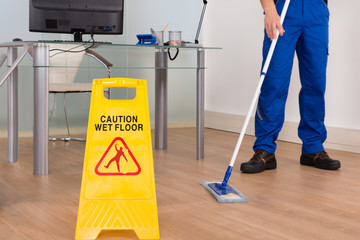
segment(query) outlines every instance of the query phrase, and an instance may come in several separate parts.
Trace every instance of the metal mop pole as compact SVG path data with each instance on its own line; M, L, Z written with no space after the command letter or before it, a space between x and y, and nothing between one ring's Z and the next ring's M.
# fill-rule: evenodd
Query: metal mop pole
M225 188L230 177L232 169L238 153L244 136L251 116L260 93L260 90L262 85L269 66L275 47L276 46L279 35L279 31L277 31L277 38L272 41L266 60L262 70L261 76L255 93L253 98L249 109L244 123L239 137L233 154L229 165L222 183L222 188ZM280 19L281 24L283 24L287 11L288 7L290 3L290 0L286 0L286 1L283 8Z

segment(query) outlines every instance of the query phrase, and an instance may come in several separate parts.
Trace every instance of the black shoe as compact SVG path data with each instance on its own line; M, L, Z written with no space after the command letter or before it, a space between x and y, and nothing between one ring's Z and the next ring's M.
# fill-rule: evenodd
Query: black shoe
M258 150L257 149L253 157L247 162L242 163L240 169L242 172L247 173L258 173L262 172L266 169L276 169L277 165L275 157L275 155L261 149Z
M341 166L340 161L332 159L331 159L325 151L323 151L315 153L311 154L302 154L300 158L300 163L303 165L311 166L315 166L317 168L329 170L335 170L340 168Z

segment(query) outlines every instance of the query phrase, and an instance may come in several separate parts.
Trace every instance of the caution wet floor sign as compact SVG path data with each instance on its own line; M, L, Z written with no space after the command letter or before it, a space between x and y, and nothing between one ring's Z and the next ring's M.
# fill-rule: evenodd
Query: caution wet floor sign
M151 139L146 82L145 80L118 78L107 79L94 79L90 110L86 147L79 207L75 239L96 239L102 230L134 230L139 239L159 239L159 234L155 187ZM109 100L104 97L104 88L114 88L112 87L131 88L136 89L136 98L129 100Z

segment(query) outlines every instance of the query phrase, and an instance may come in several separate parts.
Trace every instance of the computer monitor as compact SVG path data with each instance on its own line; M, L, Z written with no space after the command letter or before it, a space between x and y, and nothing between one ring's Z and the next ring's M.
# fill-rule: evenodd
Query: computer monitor
M64 33L74 34L74 42L82 42L82 34L123 34L124 0L29 0L29 30L33 32Z

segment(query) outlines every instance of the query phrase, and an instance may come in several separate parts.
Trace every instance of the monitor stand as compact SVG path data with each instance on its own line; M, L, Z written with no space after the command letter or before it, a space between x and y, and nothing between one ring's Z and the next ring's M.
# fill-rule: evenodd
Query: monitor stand
M84 31L85 33L85 29L71 29L71 31L74 37L74 42L82 42L82 36Z

